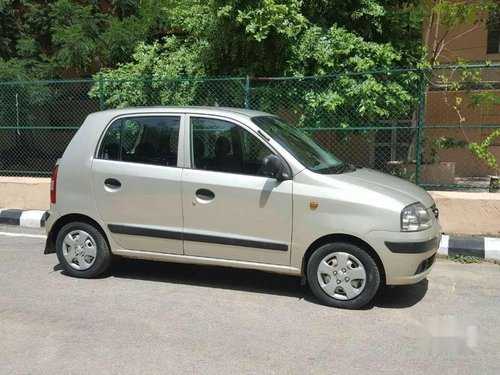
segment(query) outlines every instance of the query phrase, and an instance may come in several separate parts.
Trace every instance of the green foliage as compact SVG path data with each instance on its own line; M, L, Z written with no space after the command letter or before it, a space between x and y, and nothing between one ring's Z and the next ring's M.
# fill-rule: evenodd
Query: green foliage
M34 115L31 110L34 106L43 105L52 97L52 93L49 87L43 84L31 85L26 85L15 83L0 83L0 103L3 103L0 107L0 124L9 126L13 126L18 123L31 123ZM30 67L25 65L27 63L16 59L11 59L7 61L0 58L0 81L25 81L31 78ZM10 133L5 133L4 136L8 137Z
M421 44L422 22L422 10L420 6L420 1L374 0L349 1L341 0L320 1L314 0L304 0L303 11L307 18L316 25L327 28L335 24L348 30L366 40L381 43L390 43L398 47L406 58L418 57L418 48Z
M313 26L307 29L295 45L291 49L291 55L288 62L290 72L295 75L325 74L342 71L351 71L355 72L395 66L402 56L388 44L379 44L366 41L342 28L333 25L328 29Z
M333 23L327 27L315 25L305 15L303 2L298 0L279 1L267 0L258 3L236 0L223 2L190 0L182 2L166 2L158 12L166 14L171 28L176 31L177 36L168 36L157 42L140 44L136 49L131 62L118 64L115 69L104 69L98 76L113 81L120 80L120 84L106 82L106 105L115 106L154 104L187 104L200 97L201 86L194 83L177 84L176 89L166 89L164 79L194 77L206 75L285 75L297 76L320 75L347 71L356 72L397 66L402 59L402 54L390 44L367 41L355 33ZM252 91L252 106L271 111L277 102L288 103L289 109L299 114L301 124L311 127L322 126L325 116L330 117L336 127L361 126L368 122L411 113L417 97L409 88L415 87L417 76L411 73L392 76L372 75L338 75L320 89L308 90L307 84L293 88L282 86L274 90L272 98L257 95L257 91ZM354 18L359 21L370 16L382 20L385 14L376 1L366 1L368 8L357 8ZM125 79L144 79L143 81L126 84ZM95 86L90 94L95 98L97 91Z
M399 0L363 0L358 2L301 0L140 0L0 0L0 56L7 60L19 58L28 61L24 66L48 78L56 76L89 76L104 68L113 68L121 64L134 63L133 55L141 45L163 44L164 38L175 36L188 42L198 41L209 46L201 62L208 75L258 75L262 76L291 74L295 71L306 70L293 60L300 54L306 53L305 46L312 43L319 34L327 37L326 45L338 40L348 46L347 58L357 58L356 66L389 66L406 65L413 59L419 59L421 20L418 16L417 0L411 0L403 3ZM309 60L318 60L319 71L331 73L333 69L343 69L338 60L344 58L341 54L333 67L321 55L317 47ZM350 40L358 44L360 48L350 48ZM388 53L398 57L385 62Z
M478 91L470 92L469 95L470 101L468 106L472 107L480 108L483 112L487 113L492 111L496 109L500 106L500 93L497 91L493 91L493 89L490 85L492 91L489 91L489 87L485 87L486 91Z
M408 181L414 182L415 180L415 169L410 170L406 164L404 164L400 166L395 168L392 168L388 170L389 174L393 175L393 176L401 178Z
M280 2L272 0L262 0L260 7L248 7L244 10L238 10L236 21L245 25L245 31L252 38L259 42L267 38L272 31L278 34L282 34L289 38L294 38L307 27L308 21L301 12L302 1L298 0L282 1Z
M480 263L481 261L481 259L477 257L473 256L460 255L456 255L451 257L451 260L458 263L465 264L469 264Z
M464 140L457 140L453 138L449 137L440 136L433 138L425 138L423 143L428 145L430 153L430 159L425 162L431 164L435 164L439 162L438 158L438 154L440 150L444 149L461 148L467 146L467 142Z
M14 46L16 37L20 29L19 14L20 8L24 3L24 1L12 0L0 0L0 58L6 58L11 54Z
M482 11L488 10L495 5L493 1L478 0L476 1L466 1L442 0L441 1L431 2L431 6L430 10L440 17L440 25L444 26L447 30L452 30L458 26L468 23L471 24L481 20Z
M105 47L102 56L102 60L106 62L109 67L114 67L119 64L129 62L138 44L142 43L145 38L146 34L145 30L137 26L137 19L130 17L122 20L115 18L111 18L109 28L102 35L102 43Z
M68 0L57 0L51 7L50 15L52 22L51 30L53 44L58 48L54 58L61 67L68 69L74 69L78 72L84 72L89 70L93 63L99 64L97 57L99 56L98 51L100 47L98 37L104 28L107 17L98 11L96 7L92 5L83 6Z
M26 80L28 76L28 73L26 68L22 62L16 59L12 59L5 61L7 60L0 59L0 80Z
M411 73L388 76L373 74L351 75L338 75L322 89L306 92L303 100L296 100L303 105L296 110L301 113L301 123L321 127L325 114L333 119L336 126L344 127L353 126L363 126L372 122L392 116L396 117L402 113L410 113L417 98L409 87L415 87L417 76ZM288 71L295 76L323 75L333 72L360 72L395 66L402 56L388 44L379 44L367 41L334 25L326 30L314 26L305 31L297 44L293 46L288 65Z
M119 107L153 105L163 105L170 104L185 105L190 103L196 93L196 86L188 82L183 84L179 81L172 87L167 87L169 79L181 77L196 77L205 75L203 60L207 46L203 41L188 41L172 36L163 39L162 43L155 43L151 45L140 44L133 56L134 62L119 65L116 69L104 69L96 78L105 80L106 105L110 107ZM96 99L99 95L99 85L97 82L88 94Z
M70 75L89 76L104 67L111 68L134 61L132 56L139 44L151 45L173 35L183 39L202 41L210 47L202 61L209 75L258 75L262 76L292 74L302 71L311 71L315 74L328 73L353 67L359 70L376 68L415 65L424 57L421 45L422 21L432 13L437 14L447 27L453 28L465 21L478 21L483 11L490 8L493 0L479 0L475 2L457 2L450 0L423 2L416 0L363 0L357 1L273 0L126 0L0 0L0 57L30 60L29 65L50 77L56 75ZM332 55L334 43L338 43L337 48L341 53Z
M500 128L494 131L481 142L479 143L473 142L468 144L468 149L473 152L476 157L481 160L485 161L488 166L492 168L498 173L499 167L498 161L494 155L488 150L491 144L496 138L500 138Z
M133 0L109 0L108 4L112 7L112 14L116 15L118 19L123 19L132 16L137 15L140 9L141 1Z

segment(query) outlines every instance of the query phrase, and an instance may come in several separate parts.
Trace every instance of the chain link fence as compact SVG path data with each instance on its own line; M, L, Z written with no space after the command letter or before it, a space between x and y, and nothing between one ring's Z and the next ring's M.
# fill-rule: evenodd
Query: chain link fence
M154 80L147 79L107 80L100 78L93 80L0 82L0 176L49 176L53 165L88 114L103 109L139 106L189 105L204 106L241 107L261 110L275 114L295 125L346 162L376 169L410 180L430 189L488 189L498 173L496 161L500 156L500 64L439 67L431 70L406 69L345 73L313 77L256 77Z

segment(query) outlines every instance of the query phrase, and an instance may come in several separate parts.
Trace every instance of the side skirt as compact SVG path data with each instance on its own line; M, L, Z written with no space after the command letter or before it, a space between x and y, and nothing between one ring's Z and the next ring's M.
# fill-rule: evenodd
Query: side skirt
M301 270L297 268L286 266L244 261L220 259L216 258L203 257L183 255L130 250L122 249L115 249L111 252L116 255L129 258L151 260L167 262L208 265L237 268L254 269L268 272L291 275L301 276Z

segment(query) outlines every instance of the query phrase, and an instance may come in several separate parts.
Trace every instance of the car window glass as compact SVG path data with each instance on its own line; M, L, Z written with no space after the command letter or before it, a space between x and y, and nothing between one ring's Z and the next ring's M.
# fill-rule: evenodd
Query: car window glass
M307 168L315 172L326 174L333 173L344 164L327 149L318 144L298 128L274 116L258 116L251 118L251 120L296 158L301 163Z
M100 151L98 157L102 159L111 160L120 160L120 152L121 130L121 120L117 120L110 125L101 145Z
M260 170L263 158L273 153L261 141L248 131L233 123L226 121L207 118L197 118L191 118L192 164L194 168L214 171L252 175L260 175Z
M103 141L99 157L104 159L158 165L177 166L177 158L180 121L180 117L170 116L160 116L156 117L147 117L127 118L117 121L111 125Z

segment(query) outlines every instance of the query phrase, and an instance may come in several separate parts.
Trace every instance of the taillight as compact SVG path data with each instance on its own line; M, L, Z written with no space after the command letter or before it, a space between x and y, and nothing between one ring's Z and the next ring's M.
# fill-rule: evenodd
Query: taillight
M57 203L56 202L57 179L59 165L55 165L52 172L50 188L50 202L53 204Z

